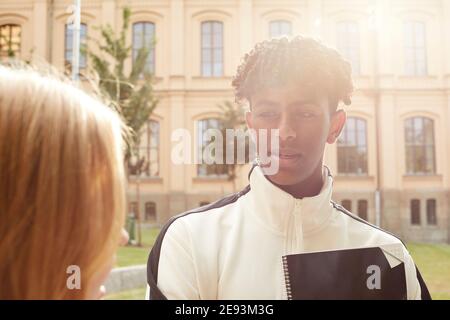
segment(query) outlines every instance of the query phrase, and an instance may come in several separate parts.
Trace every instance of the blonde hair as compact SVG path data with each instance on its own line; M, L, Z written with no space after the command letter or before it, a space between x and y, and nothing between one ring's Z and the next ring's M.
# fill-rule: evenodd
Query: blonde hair
M125 186L122 143L122 122L116 114L103 104L77 88L52 76L45 76L29 70L14 70L0 66L0 299L78 299L89 298L95 281L103 270L108 270L118 245L124 220ZM67 288L68 266L78 266L81 273L81 290Z

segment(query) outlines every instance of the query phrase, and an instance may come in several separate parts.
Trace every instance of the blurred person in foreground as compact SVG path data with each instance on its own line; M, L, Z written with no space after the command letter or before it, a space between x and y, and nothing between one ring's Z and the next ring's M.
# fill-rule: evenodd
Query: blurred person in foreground
M115 255L118 244L126 242L127 235L123 228L124 221L125 179L123 164L123 135L124 127L119 117L109 108L79 89L54 76L44 75L32 70L0 67L0 299L98 299L104 295L103 284L115 262ZM71 275L81 277L77 280L71 281Z

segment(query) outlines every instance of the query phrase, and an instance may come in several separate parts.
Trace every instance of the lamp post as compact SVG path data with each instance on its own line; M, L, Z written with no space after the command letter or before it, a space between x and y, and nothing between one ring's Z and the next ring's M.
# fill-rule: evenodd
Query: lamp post
M140 204L140 178L142 163L140 163L140 160L138 156L134 155L130 157L130 162L133 167L136 168L136 176L135 180L136 188L136 207L137 229L138 241L137 245L140 246L142 245L141 226Z
M374 84L373 92L374 104L375 121L376 135L376 180L375 203L375 223L377 226L381 226L382 207L381 182L381 164L380 153L381 149L380 110L379 112L380 104L380 79L379 75L378 38L378 31L379 23L376 12L376 7L372 7L370 11L369 24L369 28L372 32L373 46L373 74Z
M73 43L72 46L72 80L77 82L79 78L79 69L80 47L80 22L81 0L74 0L74 13L73 11L74 18L72 28Z

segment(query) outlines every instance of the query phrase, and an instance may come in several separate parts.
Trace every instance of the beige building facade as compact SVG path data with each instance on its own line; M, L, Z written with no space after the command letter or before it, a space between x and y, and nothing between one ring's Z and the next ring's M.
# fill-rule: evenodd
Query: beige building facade
M171 154L174 144L171 132L182 127L191 133L193 150L198 150L201 130L215 126L219 111L218 104L234 100L231 81L242 56L257 42L276 36L301 34L314 36L343 53L352 63L356 89L352 105L345 108L349 121L337 144L327 146L325 161L334 174L334 199L370 222L375 223L408 241L450 242L450 0L163 0L82 0L81 21L83 25L81 32L89 49L95 47L94 43L100 36L96 26L110 24L116 32L122 24L122 8L131 7L131 25L127 41L136 50L156 39L147 66L155 73L155 89L160 101L144 134L142 153L149 161L149 165L139 177L132 178L128 191L131 210L135 210L137 189L140 195L139 209L143 217L154 223L163 224L170 216L213 201L234 191L233 183L203 166L171 163ZM69 8L73 1L55 0L0 0L0 55L4 57L10 54L35 61L45 60L62 70L71 61L71 34L66 25L71 22ZM242 167L237 181L238 189L246 185L248 167ZM89 68L87 59L80 63L82 67ZM129 58L127 70L134 62Z

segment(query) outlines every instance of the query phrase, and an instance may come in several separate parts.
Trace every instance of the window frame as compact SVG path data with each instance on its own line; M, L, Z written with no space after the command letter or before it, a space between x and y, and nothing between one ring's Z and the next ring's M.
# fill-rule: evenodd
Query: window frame
M410 116L412 117L405 118L403 123L404 127L405 160L405 171L406 175L412 175L416 176L427 175L435 175L437 171L436 164L435 120L426 116ZM417 164L417 148L421 149L425 159L424 167L432 166L430 171L420 171ZM421 123L422 133L421 132L423 142L411 141L408 140L411 135L413 137L418 135L415 129L415 125L418 121ZM431 130L431 137L427 137L427 127L426 129L427 121ZM413 164L413 168L410 168L412 160ZM408 130L412 130L412 133L408 133ZM431 159L427 158L431 153ZM427 152L429 148L432 152Z
M428 66L427 43L427 26L426 22L418 20L408 20L403 22L404 46L404 74L407 76L419 77L428 75ZM423 56L423 65L420 64L418 57L421 53ZM422 34L423 38L418 40L418 34ZM416 43L421 42L424 44L421 46ZM418 27L420 26L421 30L422 31L418 32ZM411 30L408 31L409 25ZM408 44L409 40L412 43ZM411 56L408 54L411 53Z
M337 166L339 175L366 176L368 175L369 168L368 141L368 121L362 117L354 116L349 116L346 121L346 123L336 143L337 153ZM350 148L358 150L363 149L364 163L360 159L356 165L359 169L363 169L359 172L350 171L351 164L349 164L349 150ZM349 139L350 129L349 122L353 121L353 137ZM364 131L364 139L361 144L360 142L361 137L357 134L360 130ZM350 143L353 139L354 143L350 145ZM344 165L339 161L345 161ZM361 130L358 126L362 126Z
M350 212L352 212L352 200L350 199L342 199L341 202L341 206L343 207ZM347 206L345 206L345 204L350 204Z
M344 57L344 58L350 62L352 69L352 73L355 77L361 75L361 46L360 31L360 27L358 22L353 20L344 20L336 22L336 46L338 50ZM352 33L351 27L355 27L354 38L351 37Z
M426 212L427 218L426 216L427 225L430 226L436 226L438 225L437 212L437 200L434 198L430 198L426 200ZM433 202L433 206L431 206L429 205ZM431 211L431 207L434 209L432 210Z
M144 220L150 222L156 222L157 220L157 205L155 201L146 201L144 204ZM148 213L149 213L147 209L150 207L153 207L154 210L153 215L154 213L154 218L152 219L148 219Z
M196 133L197 159L202 160L202 163L197 163L196 176L202 178L222 178L227 177L227 169L225 164L219 164L215 163L213 164L209 164L203 163L204 160L202 155L205 148L207 144L211 143L211 141L205 142L203 136L207 129L216 129L220 130L220 118L212 116L212 117L203 118L196 120ZM210 123L214 121L217 124L214 126L203 125L205 122ZM214 173L208 173L208 169L213 168ZM203 170L206 172L201 172ZM222 142L225 143L225 141Z
M369 216L368 213L368 200L366 199L359 199L357 202L357 213L359 217L367 221L368 221ZM365 212L360 212L363 211ZM366 210L363 210L364 209Z
M132 23L131 34L132 32L131 39L132 43L131 44L131 49L132 65L134 64L137 57L138 53L142 48L145 44L143 43L141 47L138 49L135 48L135 28L139 25L143 25L143 32L144 40L141 39L142 42L145 42L145 28L148 24L148 26L152 26L150 29L153 33L150 32L150 42L152 42L150 51L146 63L143 70L152 74L155 74L156 66L156 47L155 43L156 35L156 24L152 21L139 20ZM149 70L146 70L147 66L147 63L149 63Z
M159 178L161 174L160 151L161 153L161 126L160 121L152 119L148 119L146 123L141 130L141 135L139 140L139 144L136 146L134 151L138 158L138 162L144 152L144 159L147 159L148 165L148 170L149 174L146 174L146 170L142 168L139 176L140 178L149 179ZM152 163L151 159L153 151L156 150L157 156L155 160L156 165L157 169L155 174L151 169ZM138 177L138 174L130 174L130 176L134 178ZM145 133L147 135L146 139L142 142L142 138ZM153 136L156 131L156 140L153 140ZM152 141L156 141L155 145L152 145ZM153 128L157 128L157 130L153 132Z
M7 43L6 54L2 54L3 48L0 48L0 58L20 57L22 48L22 36L23 28L21 24L15 23L5 23L1 25L0 26L0 38L1 36L1 30L7 28L8 30L8 36L7 40L5 40ZM15 45L12 40L13 36L13 28L18 28L18 39L19 37L18 43L14 43L18 46L17 50L12 50L11 46ZM10 55L10 52L13 52L13 55Z
M200 73L202 77L213 78L224 77L224 22L219 20L205 20L200 22ZM214 26L220 26L220 45L215 46L215 42L216 36L214 32ZM206 36L204 29L205 25L209 25L209 32L210 40L208 46L205 46L204 36ZM209 55L210 61L205 61L206 56L204 50L210 50ZM218 52L220 52L220 58L216 62L215 55ZM209 64L209 75L206 71L205 66ZM219 64L219 71L216 72L215 64Z
M421 226L422 222L421 221L421 200L416 198L412 198L414 199L410 199L410 225L415 226ZM414 211L415 208L418 211Z

